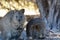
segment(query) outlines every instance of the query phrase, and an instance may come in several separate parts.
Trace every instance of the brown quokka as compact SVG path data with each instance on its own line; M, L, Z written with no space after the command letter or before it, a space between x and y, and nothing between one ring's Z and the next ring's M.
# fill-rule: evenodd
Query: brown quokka
M34 39L45 38L45 22L40 18L33 18L35 19L31 19L28 23L26 27L26 33L28 38L30 38L30 37Z

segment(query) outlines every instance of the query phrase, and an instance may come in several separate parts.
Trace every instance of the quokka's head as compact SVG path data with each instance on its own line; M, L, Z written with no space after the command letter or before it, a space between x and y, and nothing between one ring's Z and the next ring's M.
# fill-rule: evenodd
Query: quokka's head
M12 25L16 25L17 26L16 28L18 28L18 26L21 26L20 24L23 24L25 20L25 16L24 16L25 9L21 9L21 10L12 10L8 12L8 14L6 15L6 16L10 18L10 23L12 23ZM8 16L7 15L8 15ZM22 28L22 27L21 28Z
M23 20L24 20L25 17L24 16L25 9L20 9L22 10L18 10L14 11L13 20L17 23L18 22L19 23Z

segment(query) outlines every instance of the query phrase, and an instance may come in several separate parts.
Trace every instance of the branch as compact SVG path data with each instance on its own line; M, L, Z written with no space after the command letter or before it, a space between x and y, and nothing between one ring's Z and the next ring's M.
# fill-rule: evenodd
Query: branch
M46 16L49 5L48 6L48 1L46 0L36 0L36 3L39 9L39 12L42 14L40 14L43 19L45 16Z
M53 17L55 10L56 5L57 1L58 0L53 0L53 2L50 6L49 9L49 13L48 18L49 26L53 21Z

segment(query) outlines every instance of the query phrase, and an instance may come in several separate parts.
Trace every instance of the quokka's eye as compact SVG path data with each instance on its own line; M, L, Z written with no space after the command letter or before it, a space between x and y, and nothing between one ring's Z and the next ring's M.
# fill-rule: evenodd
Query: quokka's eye
M19 17L22 18L22 16Z

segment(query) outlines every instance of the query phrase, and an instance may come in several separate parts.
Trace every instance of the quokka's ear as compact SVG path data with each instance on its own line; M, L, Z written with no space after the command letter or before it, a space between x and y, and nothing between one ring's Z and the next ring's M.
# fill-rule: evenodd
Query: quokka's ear
M24 15L25 9L21 9L20 12L21 13L23 13Z
M8 12L7 13L5 16L9 16L10 14L10 16L14 14L14 10L11 10Z

